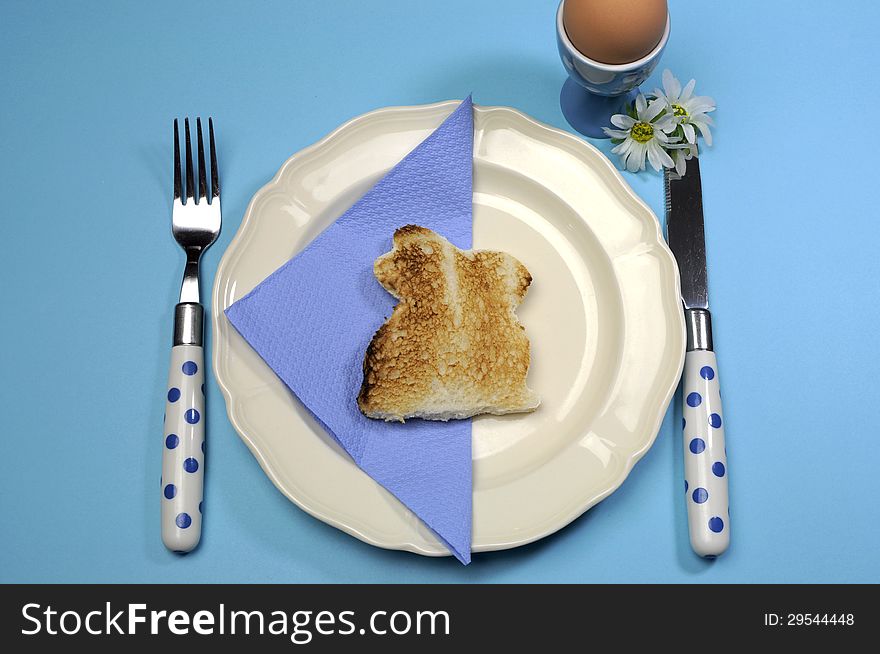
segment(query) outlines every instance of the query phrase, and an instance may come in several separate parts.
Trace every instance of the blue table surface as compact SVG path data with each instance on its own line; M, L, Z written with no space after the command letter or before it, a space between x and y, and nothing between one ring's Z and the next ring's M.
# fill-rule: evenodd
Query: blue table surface
M880 217L876 202L878 5L872 2L704 2L670 0L673 30L662 64L646 86L653 88L664 65L718 101L716 143L702 158L712 300L727 419L733 541L730 552L713 563L696 558L687 547L679 435L670 409L656 443L619 491L553 537L517 550L476 555L472 565L373 548L306 515L277 491L231 427L216 382L208 383L210 453L204 538L199 549L185 558L165 551L158 536L161 429L172 313L181 274L181 255L170 237L171 117L213 114L217 123L224 188L224 233L206 256L204 279L210 281L251 197L288 157L353 116L381 106L425 103L473 94L476 103L514 106L544 122L568 129L558 103L565 75L554 42L555 0L299 1L293 2L4 2L0 8L0 230L3 306L0 324L3 475L0 580L10 582L880 582L877 454L880 441L879 339ZM625 178L662 216L662 177L645 172Z

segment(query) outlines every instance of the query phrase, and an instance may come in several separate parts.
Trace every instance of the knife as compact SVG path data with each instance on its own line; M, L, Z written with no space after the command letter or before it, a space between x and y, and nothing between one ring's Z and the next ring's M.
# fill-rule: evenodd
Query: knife
M718 368L712 340L711 317L708 306L707 272L700 170L698 157L694 156L688 163L685 174L681 177L673 170L665 169L664 176L667 234L668 243L677 261L680 273L682 301L685 315L687 343L682 384L683 431L685 486L690 542L694 551L702 557L715 558L728 548L730 540L728 473L724 434L724 415L721 405Z

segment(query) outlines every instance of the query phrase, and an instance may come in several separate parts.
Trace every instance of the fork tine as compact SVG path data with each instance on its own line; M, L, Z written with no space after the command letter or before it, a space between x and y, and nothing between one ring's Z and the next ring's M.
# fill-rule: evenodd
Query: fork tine
M212 119L210 116L208 121L209 135L209 144L211 163L211 174L212 194L214 198L219 198L220 194L220 187L216 152L215 148L215 144Z
M193 165L191 143L190 132L188 118L185 118L185 131L186 163L186 196L189 200L194 198L194 188Z
M173 184L174 188L173 195L174 200L180 199L182 182L181 177L181 167L179 141L178 124L177 118L173 120L173 134L174 142L173 146L174 154L173 179Z
M203 200L207 198L206 183L206 175L205 154L203 144L202 130L201 126L200 117L197 117L197 141L198 161L199 169L198 173L199 191L199 200Z

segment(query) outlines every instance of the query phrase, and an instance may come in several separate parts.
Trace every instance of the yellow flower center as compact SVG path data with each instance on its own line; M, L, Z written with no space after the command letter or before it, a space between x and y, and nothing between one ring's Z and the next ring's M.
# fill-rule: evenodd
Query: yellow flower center
M687 110L682 106L678 104L672 104L673 112L675 116L688 116Z
M640 143L645 143L649 141L653 138L654 132L653 126L647 122L636 122L631 129L631 137L636 141Z

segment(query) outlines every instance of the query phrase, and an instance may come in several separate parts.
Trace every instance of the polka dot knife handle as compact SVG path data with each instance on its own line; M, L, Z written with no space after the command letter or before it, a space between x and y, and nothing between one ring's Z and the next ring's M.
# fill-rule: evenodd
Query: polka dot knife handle
M694 350L686 353L683 381L683 424L685 488L690 540L693 550L702 557L713 558L723 553L728 547L730 539L729 526L727 465L718 371L715 353L709 350Z
M161 489L161 528L163 541L167 548L176 552L188 552L194 549L200 541L203 491L205 442L203 347L196 345L176 345L172 349L165 413Z

